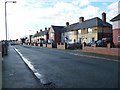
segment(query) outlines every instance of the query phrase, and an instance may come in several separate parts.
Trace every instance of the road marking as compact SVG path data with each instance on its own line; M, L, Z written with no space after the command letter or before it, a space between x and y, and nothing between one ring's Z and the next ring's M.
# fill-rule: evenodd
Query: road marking
M43 81L43 77L42 74L39 73L34 67L29 60L22 55L19 51L19 50L14 47L15 50L26 64L34 74L40 81L43 85L44 84L46 83L44 79Z
M68 52L68 54L78 56L87 57L100 59L108 60L109 61L120 62L119 60L113 59L104 58L95 56L83 55L75 53Z

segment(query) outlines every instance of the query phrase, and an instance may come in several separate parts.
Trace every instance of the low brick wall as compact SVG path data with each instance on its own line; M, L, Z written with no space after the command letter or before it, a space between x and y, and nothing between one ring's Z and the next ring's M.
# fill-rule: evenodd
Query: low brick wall
M47 44L47 47L50 48L57 48L57 44L54 44L50 43L52 44Z
M43 47L47 47L47 44L43 44Z
M67 49L67 44L65 43L57 43L57 48L60 49Z
M94 53L107 55L120 56L120 48L110 48L109 44L108 47L85 47L81 50L84 52L89 52Z
M51 44L47 44L47 48L53 48L53 45Z

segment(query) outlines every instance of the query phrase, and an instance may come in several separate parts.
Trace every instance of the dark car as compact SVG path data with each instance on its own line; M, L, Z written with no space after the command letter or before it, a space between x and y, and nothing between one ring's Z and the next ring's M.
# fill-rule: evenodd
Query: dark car
M97 47L107 47L107 43L106 40L98 40L96 43Z
M82 49L82 43L69 43L71 44L67 44L67 48L70 49Z

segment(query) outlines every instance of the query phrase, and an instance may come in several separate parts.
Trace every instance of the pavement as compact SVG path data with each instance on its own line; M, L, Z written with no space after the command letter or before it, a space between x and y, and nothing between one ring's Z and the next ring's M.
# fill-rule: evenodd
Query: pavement
M0 56L0 90L2 89L2 58Z
M41 88L42 86L41 84L33 74L33 72L31 72L31 71L25 64L22 60L21 58L14 49L14 48L10 46L8 50L9 50L8 52L8 56L4 57L2 64L2 70L3 68L2 72L3 70L2 77L3 75L2 80L2 86L3 90L7 88Z

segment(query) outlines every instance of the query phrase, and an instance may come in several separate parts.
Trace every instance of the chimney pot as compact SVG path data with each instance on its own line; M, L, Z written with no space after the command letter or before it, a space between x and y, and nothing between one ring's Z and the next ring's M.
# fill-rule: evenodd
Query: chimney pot
M106 13L104 11L102 14L102 21L105 22L106 22Z
M47 29L50 30L50 27Z
M38 33L38 31L35 32Z
M81 23L84 21L84 17L80 17L79 20L80 24Z
M69 24L69 22L66 22L66 26L70 25Z
M42 29L40 29L40 32L42 32Z
M47 27L45 27L45 30L47 30Z

